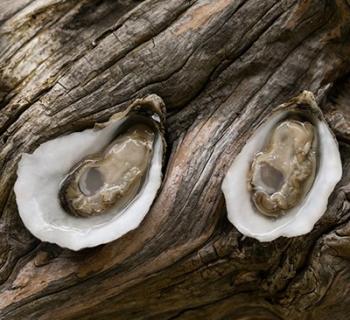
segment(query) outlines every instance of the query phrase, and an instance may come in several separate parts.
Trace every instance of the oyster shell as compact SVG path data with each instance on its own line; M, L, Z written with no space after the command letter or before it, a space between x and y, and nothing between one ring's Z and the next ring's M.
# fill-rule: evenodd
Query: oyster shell
M282 236L291 237L300 235L310 232L327 208L328 198L342 175L342 166L337 142L324 119L321 111L318 107L311 92L305 91L289 102L278 107L269 118L263 121L249 139L229 169L223 181L222 188L226 202L228 218L241 233L262 241L270 241Z
M23 154L17 170L18 177L14 187L19 213L26 227L39 239L75 250L94 246L115 240L139 225L147 213L160 187L162 176L162 163L166 145L163 137L165 108L162 99L154 94L144 98L135 100L125 111L112 116L108 122L96 124L94 129L89 129L53 139L42 144L31 154Z

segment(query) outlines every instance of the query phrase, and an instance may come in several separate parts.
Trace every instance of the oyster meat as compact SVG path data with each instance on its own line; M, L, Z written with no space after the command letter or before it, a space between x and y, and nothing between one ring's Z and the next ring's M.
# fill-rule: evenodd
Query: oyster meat
M271 241L281 236L291 237L301 235L311 231L314 225L326 211L329 197L342 175L342 166L337 141L328 126L311 92L305 91L290 101L276 108L274 112L258 126L230 167L223 181L222 188L225 198L228 218L241 233L262 241Z
M62 184L60 192L60 198L62 206L69 212L77 216L89 216L101 214L107 211L112 207L122 209L135 198L140 189L145 178L152 159L152 153L155 134L154 130L149 126L142 124L138 124L132 126L125 132L117 137L102 154L90 156L79 163L65 179Z
M135 100L125 111L115 114L105 123L97 123L94 128L66 135L43 143L31 154L23 154L17 170L18 177L14 187L19 213L25 225L35 236L43 241L51 242L73 250L96 246L116 239L138 226L144 218L156 196L161 183L163 158L166 144L163 136L165 108L162 99L154 94L144 98Z
M309 190L314 180L316 170L317 136L316 131L311 123L288 119L280 123L273 131L267 144L261 152L257 153L253 161L250 173L250 185L252 193L252 198L257 209L263 214L267 216L277 217L301 202L304 196Z

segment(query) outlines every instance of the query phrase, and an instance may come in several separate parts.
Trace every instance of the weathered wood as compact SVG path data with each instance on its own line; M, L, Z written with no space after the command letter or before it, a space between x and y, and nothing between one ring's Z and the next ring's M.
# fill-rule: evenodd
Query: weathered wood
M263 0L148 0L144 1L72 0L1 1L0 9L0 319L318 319L344 320L350 318L350 226L349 222L350 164L350 100L348 80L350 49L350 4L348 0ZM164 99L168 109L167 141L169 146L162 189L147 217L139 228L113 243L79 252L73 252L36 240L23 226L18 215L13 190L17 165L22 152L31 152L41 143L60 135L90 127L93 122L104 120L135 98L154 92ZM344 164L344 176L330 199L328 210L312 231L305 236L262 243L242 236L226 219L224 201L220 187L225 172L246 141L247 134L278 105L305 89L313 91L340 143Z

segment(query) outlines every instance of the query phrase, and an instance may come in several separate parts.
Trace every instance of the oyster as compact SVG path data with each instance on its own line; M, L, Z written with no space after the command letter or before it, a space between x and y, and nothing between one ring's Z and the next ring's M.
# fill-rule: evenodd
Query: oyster
M304 234L310 231L326 210L329 196L342 175L342 166L337 142L325 121L312 93L305 90L302 94L277 108L268 119L263 121L249 139L229 169L223 181L222 188L226 202L228 218L241 233L262 241L270 241L282 236L290 237Z
M19 213L26 227L39 239L50 242L75 250L91 247L117 239L140 224L147 213L160 187L162 175L162 163L166 145L163 137L165 108L162 99L154 94L144 98L135 100L125 111L112 116L108 122L96 124L95 128L77 132L51 140L42 144L31 154L23 154L17 170L18 177L14 187Z
M317 138L316 131L311 122L289 119L283 121L273 130L269 141L262 151L255 155L250 172L250 189L252 192L252 198L257 209L263 214L267 216L277 217L298 204L309 190L314 180L316 169Z
M152 159L152 152L155 135L154 131L151 127L144 124L133 125L115 139L101 155L101 153L90 156L79 162L67 176L63 182L59 193L62 206L69 212L77 216L89 216L103 214L112 207L121 209L134 199L141 187Z

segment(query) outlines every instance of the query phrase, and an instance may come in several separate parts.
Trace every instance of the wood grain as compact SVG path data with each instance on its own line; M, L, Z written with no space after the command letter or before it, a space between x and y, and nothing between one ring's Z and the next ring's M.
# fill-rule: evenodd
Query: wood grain
M10 1L0 15L0 319L255 319L264 320L322 319L347 320L350 316L350 279L349 169L350 164L348 79L350 50L350 3L346 0L262 0L170 0L120 1L96 0L29 0ZM18 215L13 189L18 161L22 152L32 152L40 144L55 137L92 126L94 122L104 120L136 98L154 92L164 99L168 110L166 138L169 146L161 191L141 226L115 242L76 253L35 239L23 226ZM344 176L331 197L328 210L312 231L304 236L263 243L244 237L228 222L220 186L226 171L261 118L267 116L277 106L304 90L314 92L340 143L344 166Z

